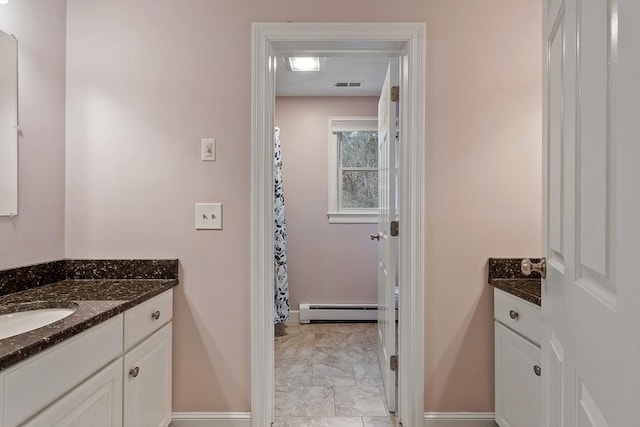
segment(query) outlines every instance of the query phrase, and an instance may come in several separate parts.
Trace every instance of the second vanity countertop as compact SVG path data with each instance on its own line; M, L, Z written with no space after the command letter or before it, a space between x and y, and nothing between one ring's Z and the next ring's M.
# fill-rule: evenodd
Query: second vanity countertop
M536 305L541 306L541 279L539 274L535 272L528 276L523 275L520 270L520 265L523 258L490 258L488 265L489 268L488 283L496 288ZM538 258L532 258L532 262L539 262Z
M5 369L31 356L55 345L174 287L178 284L178 279L162 279L110 279L64 280L5 295L0 297L0 315L12 311L11 307L17 304L29 304L29 309L69 306L78 306L72 314L58 321L34 330L0 340L0 371Z

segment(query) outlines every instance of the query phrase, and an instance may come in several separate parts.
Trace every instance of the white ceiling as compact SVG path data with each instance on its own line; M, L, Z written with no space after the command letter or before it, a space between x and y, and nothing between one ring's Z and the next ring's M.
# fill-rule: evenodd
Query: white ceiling
M324 68L319 72L293 72L288 70L283 58L279 58L277 66L276 79L276 96L379 96L390 58L386 57L327 57ZM335 82L362 82L361 87L355 87L341 88L335 87Z

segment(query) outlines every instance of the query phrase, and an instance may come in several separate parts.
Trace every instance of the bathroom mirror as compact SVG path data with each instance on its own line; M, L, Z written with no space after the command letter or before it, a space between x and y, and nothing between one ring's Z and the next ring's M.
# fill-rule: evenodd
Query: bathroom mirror
M18 92L17 57L18 49L17 40L14 36L0 31L0 216L17 216L18 190Z

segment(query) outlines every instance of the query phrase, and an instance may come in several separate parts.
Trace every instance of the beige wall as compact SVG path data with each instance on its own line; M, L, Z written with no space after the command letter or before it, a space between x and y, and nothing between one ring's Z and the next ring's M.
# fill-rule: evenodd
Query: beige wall
M493 410L493 359L492 290L485 283L487 257L541 255L541 47L540 2L499 1L495 2L470 1L466 2L430 2L427 17L427 99L426 202L425 377L426 411Z
M66 245L68 257L177 257L181 259L182 284L176 291L174 337L174 411L250 411L250 287L249 266L250 198L250 101L251 21L418 21L427 23L426 198L425 396L427 411L493 411L493 335L491 291L486 284L485 262L489 256L539 255L540 251L540 137L541 117L540 4L536 1L415 1L351 0L329 1L224 0L212 1L68 1ZM224 231L196 232L193 225L194 202L215 201L224 203ZM217 137L218 149L216 163L199 162L199 139L205 136Z
M281 130L281 142L283 157L283 170L286 210L290 301L292 309L297 310L300 303L375 303L377 299L377 245L370 240L370 234L376 232L377 224L329 224L327 219L328 179L328 117L333 116L377 116L377 97L276 97L275 123Z
M22 131L19 141L19 215L14 218L0 217L0 269L64 258L64 211L65 177L64 173L65 127L65 35L66 1L52 0L44 2L24 1L13 1L0 6L0 30L16 36L18 40L19 82L19 119Z

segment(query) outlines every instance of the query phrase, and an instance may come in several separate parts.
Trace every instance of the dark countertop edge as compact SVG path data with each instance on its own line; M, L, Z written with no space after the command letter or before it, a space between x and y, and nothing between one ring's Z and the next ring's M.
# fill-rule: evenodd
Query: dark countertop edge
M529 292L521 288L517 288L513 286L513 281L524 280L533 280L531 279L509 279L496 278L492 279L489 279L489 284L496 288L516 297L541 307L541 295Z
M18 350L11 353L0 359L0 372L5 370L29 358L69 339L116 316L124 311L120 305L109 310L100 313L77 324L72 327L62 330L23 347Z
M88 259L63 258L58 260L48 261L3 269L0 269L0 297L57 282L65 280L135 280L139 279L164 280L179 279L179 259L175 258L147 259Z
M125 300L117 306L97 314L82 321L68 328L59 331L27 345L1 358L0 359L0 372L5 370L28 358L46 350L99 324L124 312L129 309L146 301L171 289L179 284L178 279L163 279L164 284L156 289L147 292L135 298L129 300ZM154 281L154 279L140 279L147 281Z

